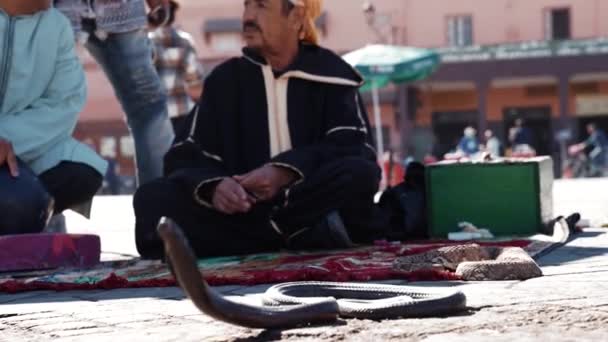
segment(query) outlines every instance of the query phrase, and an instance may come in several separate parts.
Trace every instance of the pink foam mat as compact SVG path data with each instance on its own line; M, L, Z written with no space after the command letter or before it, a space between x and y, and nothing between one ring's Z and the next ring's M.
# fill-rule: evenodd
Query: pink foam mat
M99 237L95 235L55 234L25 234L23 235L16 235L0 236L0 272L5 272L50 269L62 267L89 267L99 263L101 250Z

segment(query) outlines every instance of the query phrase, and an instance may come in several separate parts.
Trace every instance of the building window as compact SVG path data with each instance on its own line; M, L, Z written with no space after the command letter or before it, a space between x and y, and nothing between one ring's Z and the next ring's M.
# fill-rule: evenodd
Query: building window
M135 156L135 151L134 142L133 138L129 135L127 136L122 136L120 139L120 146L121 156L124 157L130 158Z
M232 53L240 51L243 45L242 39L242 35L239 33L231 33L213 33L210 38L210 43L214 51L221 53Z
M242 36L242 20L238 17L233 17L229 18L218 18L206 20L203 24L203 34L205 41L215 52L220 53L231 54L239 52L243 45Z
M558 9L552 9L546 10L545 15L545 39L550 40L565 40L571 38L571 31L570 8L560 8Z
M447 41L449 46L468 46L473 44L473 25L472 16L468 15L461 16L449 16L447 19Z
M117 156L117 145L115 137L110 136L106 136L101 138L100 143L100 154L102 157L109 158L116 158Z

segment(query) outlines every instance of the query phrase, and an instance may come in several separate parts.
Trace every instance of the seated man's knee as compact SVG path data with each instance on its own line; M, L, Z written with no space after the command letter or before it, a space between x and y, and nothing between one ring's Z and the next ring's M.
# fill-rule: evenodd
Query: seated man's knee
M143 258L150 259L157 259L162 258L163 254L162 242L156 230L161 217L165 216L175 220L180 224L184 214L184 206L187 206L187 194L181 191L178 185L166 179L159 179L145 184L138 188L133 198L133 205L136 218L135 237L137 249L139 253Z
M41 178L48 190L55 199L55 213L59 213L65 210L90 201L96 194L101 187L103 180L103 176L95 169L87 164L74 162L62 162L56 167L42 174Z
M133 197L133 206L136 214L140 212L152 210L161 210L171 202L176 201L177 185L172 182L165 179L159 179L154 181L141 185L136 191Z
M75 172L76 176L79 179L75 182L80 190L80 191L83 202L88 200L94 197L97 193L101 187L103 182L103 175L90 166L83 164L77 164L77 172Z
M350 176L351 186L364 192L376 192L378 189L379 183L381 179L381 171L378 165L371 161L361 158L346 158L341 161L341 163Z
M150 203L153 203L157 201L159 197L162 190L162 185L160 185L155 181L140 185L134 193L133 200L133 206L136 213L141 210L145 210L149 207Z
M51 197L35 174L23 163L19 162L20 174L17 178L11 176L6 166L0 167L0 235L15 234L36 233L41 232L44 228L51 211Z

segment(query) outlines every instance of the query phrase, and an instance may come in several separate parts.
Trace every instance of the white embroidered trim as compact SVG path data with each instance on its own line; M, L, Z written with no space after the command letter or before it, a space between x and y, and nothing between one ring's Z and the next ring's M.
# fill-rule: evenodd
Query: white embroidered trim
M301 71L295 70L297 71L290 71L282 75L281 78L294 77L316 82L332 84L340 85L353 86L355 87L360 86L364 83L362 82L356 82L348 79L336 77L322 76L311 74Z
M279 153L281 153L292 149L292 144L288 120L288 92L289 78L280 78L275 81L275 98L277 127L278 131L277 133L279 140Z
M353 68L353 71L363 80L359 82L353 81L349 79L337 77L323 76L316 75L312 74L299 70L295 70L287 72L280 76L280 78L285 78L294 77L323 83L327 83L331 84L352 86L357 87L362 86L365 82L360 74L357 70ZM252 63L262 67L269 66L262 63L256 61L250 57L243 53L243 57ZM302 0L295 0L300 1Z
M265 85L267 108L268 126L271 158L281 153L292 149L292 143L290 133L288 117L288 92L289 78L294 77L317 82L341 85L354 86L358 86L362 84L351 80L335 77L318 76L301 71L291 71L282 75L277 79L275 77L271 67L260 63L245 55L242 56L250 62L261 67ZM353 129L367 134L367 131L356 96L355 97L355 103L359 120L363 126ZM326 133L330 134L337 130L347 128L335 128Z
M192 139L193 142L194 140L194 136L198 120L199 110L199 106L197 103L195 113L191 126L188 139Z
M182 141L179 142L174 144L171 148L176 148L186 144L187 143L195 143L194 139L192 137L188 137L186 140Z
M284 197L285 195L285 200L283 204L283 207L286 208L289 204L289 198L291 190L291 187L289 187L285 190Z
M355 94L355 105L357 109L357 114L362 127L366 134L368 133L367 130L366 126L365 121L363 118L362 111L361 113L361 108L359 100L359 94L357 91Z
M209 158L212 159L217 160L215 161L223 162L223 159L221 157L214 154L212 154L203 150L201 152L204 156Z
M205 157L216 160L216 161L223 162L223 159L219 156L208 152L203 150L201 150L201 152ZM177 143L172 146L172 148L176 148L186 144L187 143L195 143L195 141L190 137L184 141Z
M291 170L295 172L299 175L300 179L293 184L292 186L300 183L303 182L305 177L303 172L294 166L288 164L276 162L273 162L265 164L267 165L281 167L283 167Z
M365 146L371 150L374 154L375 155L377 155L377 151L373 146L368 143L365 143Z
M325 134L328 135L329 135L338 131L347 130L355 131L365 133L367 133L367 129L366 131L364 128L352 126L339 126L341 127L336 127L330 130Z
M279 235L283 236L284 234L274 220L271 219L270 222L271 226Z
M256 61L245 54L243 54L243 57L252 63L262 67L265 66L265 65Z
M305 227L295 232L287 237L287 240L288 242L295 237L313 228L311 227Z
M193 197L197 203L211 209L215 209L212 203L209 202L203 199L199 194L199 190L204 186L210 183L220 181L227 177L217 177L215 178L209 179L202 182L197 185L194 191Z
M279 125L278 120L279 115L277 112L277 98L275 81L273 72L269 66L262 66L262 71L264 78L267 106L268 130L270 146L270 157L274 157L281 152L280 147L280 139L278 130Z

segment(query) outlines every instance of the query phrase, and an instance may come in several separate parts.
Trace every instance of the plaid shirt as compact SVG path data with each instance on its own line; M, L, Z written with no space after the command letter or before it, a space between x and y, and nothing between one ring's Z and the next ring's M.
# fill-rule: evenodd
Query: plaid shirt
M54 0L54 6L62 12L69 18L76 33L81 30L82 15L86 12L89 4L94 11L96 16L96 23L98 29L107 33L121 33L128 32L144 28L147 24L147 16L144 0Z
M193 39L190 34L171 27L159 28L148 34L154 45L154 61L160 77L168 95L168 106L169 116L173 118L178 116L187 115L194 106L194 102L188 94L188 87L202 85L203 79L203 69L198 60Z

